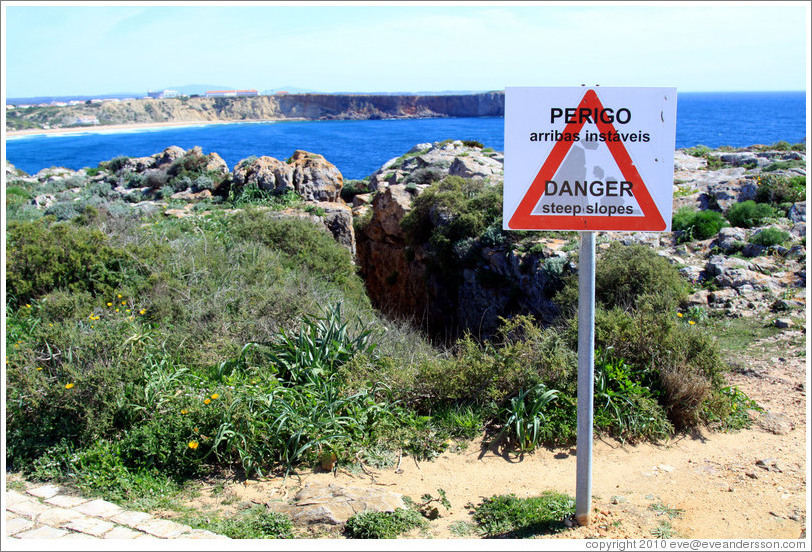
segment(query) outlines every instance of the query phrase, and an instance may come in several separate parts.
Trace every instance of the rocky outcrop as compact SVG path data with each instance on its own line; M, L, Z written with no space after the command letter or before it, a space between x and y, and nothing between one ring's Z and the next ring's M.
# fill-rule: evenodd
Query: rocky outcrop
M564 273L576 269L568 253L577 249L575 241L548 238L542 231L524 247L506 246L495 233L463 242L445 258L439 258L430 242L410 243L400 225L428 184L452 175L493 184L502 180L502 155L467 146L457 140L431 144L419 144L402 156L387 162L369 178L368 188L377 192L370 206L359 200L355 215L366 221L357 232L358 263L373 302L387 312L416 320L438 337L451 337L463 330L488 336L502 318L521 312L549 321L558 313L552 298ZM794 311L803 310L805 278L805 202L788 207L785 218L771 219L758 228L723 228L715 238L681 245L672 233L601 232L599 249L613 241L650 246L677 266L680 273L699 290L689 297L684 307L721 311L729 316L770 315L776 294L786 296ZM803 153L747 151L740 155L724 157L725 167L709 169L707 160L679 150L675 155L675 210L680 207L725 210L735 203L757 198L759 182L768 165L753 158L775 161L803 161ZM788 233L789 241L776 247L752 244L769 227ZM457 214L437 206L430 213L431 225L453 225ZM770 170L770 177L805 175L805 169L796 162L794 168ZM446 273L437 270L437 264L444 265Z
M307 201L319 201L334 202L338 200L343 181L343 177L336 167L330 163L322 155L296 150L289 163L283 162L271 157L264 156L251 160L244 160L236 166L233 175L234 186L239 189L249 186L255 186L260 190L281 194L290 191L294 191Z
M433 144L419 144L402 157L387 163L370 178L370 186L378 191L370 207L369 220L360 227L357 236L357 261L371 299L381 310L399 317L411 319L437 336L451 337L467 330L487 337L499 326L499 318L517 313L533 314L542 321L551 321L559 311L550 298L560 284L562 273L571 269L568 258L555 247L541 244L530 252L512 248L506 243L491 242L486 238L466 242L464 250L456 251L451 258L440 258L432 243L411 243L401 224L412 208L414 200L432 183L449 176L480 180L487 186L502 182L502 155L465 145L458 140ZM437 225L452 225L456 213L438 210L431 215ZM456 267L449 272L437 268L439 264Z
M101 125L157 123L165 122L264 121L282 119L389 119L404 118L504 116L504 95L502 91L477 94L423 96L417 95L353 95L331 94L298 94L246 97L212 98L201 97L162 99L145 99L49 108L48 114L35 109L15 108L7 111L7 130L29 126L41 127L46 124L52 128L73 126L77 120L98 120Z

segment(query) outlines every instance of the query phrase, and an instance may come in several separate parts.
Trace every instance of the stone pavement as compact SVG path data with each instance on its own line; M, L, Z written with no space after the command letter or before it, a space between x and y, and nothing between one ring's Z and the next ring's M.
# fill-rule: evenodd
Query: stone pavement
M60 487L48 484L39 486L30 486L22 492L9 489L5 491L5 505L4 536L13 539L224 539L228 537L180 524L170 520L156 518L148 513L126 510L110 502L101 499L89 500L68 494Z

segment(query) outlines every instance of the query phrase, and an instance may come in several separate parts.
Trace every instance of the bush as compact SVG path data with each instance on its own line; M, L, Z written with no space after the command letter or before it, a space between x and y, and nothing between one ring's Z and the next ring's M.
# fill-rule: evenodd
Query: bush
M123 250L112 245L104 234L98 230L66 223L49 224L45 221L27 222L12 222L7 226L7 246L9 250L6 281L9 295L15 305L23 304L55 290L88 291L95 295L111 294L125 277L124 272L131 264L131 257Z
M806 180L805 176L788 177L770 174L766 174L759 177L756 195L756 201L760 203L769 203L773 205L777 205L783 203L793 203L805 201L806 197Z
M748 200L743 202L734 204L730 207L727 213L727 218L733 226L744 228L750 228L761 225L764 220L775 216L775 211L769 204L757 203L751 200Z
M683 207L674 214L672 220L672 230L677 231L682 233L679 239L680 242L695 240L704 240L712 238L718 233L720 229L726 225L724 217L720 213L708 210L704 211L696 211L689 207Z
M416 510L399 508L391 512L386 512L371 510L366 510L354 515L347 520L345 527L345 532L349 538L360 539L393 539L413 529L425 527L427 523Z
M642 245L626 246L614 241L610 247L602 251L597 258L595 278L595 301L604 308L637 309L642 303L654 303L662 310L673 310L687 296L689 288L687 283L675 268L663 257L650 248ZM566 277L564 289L556 296L556 301L571 312L576 308L578 296L578 278L576 273Z
M679 324L674 311L663 311L649 303L645 303L635 311L625 311L616 307L610 310L596 309L595 328L595 348L603 350L612 350L616 356L625 360L631 366L634 379L652 390L652 395L663 408L670 422L678 429L694 427L702 421L702 413L705 401L713 389L719 389L723 384L722 375L726 366L712 337L699 327ZM572 336L577 335L577 326L573 319L569 330Z
M473 511L473 518L480 530L488 537L513 538L526 538L534 535L556 533L565 529L564 519L574 514L575 500L570 496L552 491L547 491L538 496L521 499L513 494L499 495L484 499Z
M791 237L789 233L776 228L766 228L750 237L749 241L753 244L768 247L779 245L788 241Z

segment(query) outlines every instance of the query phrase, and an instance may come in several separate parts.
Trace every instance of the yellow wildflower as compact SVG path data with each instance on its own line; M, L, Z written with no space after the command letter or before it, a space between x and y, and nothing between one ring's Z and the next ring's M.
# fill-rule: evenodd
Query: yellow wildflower
M144 315L146 313L146 309L144 309L142 308L139 312L139 314Z
M112 307L112 302L107 302L107 304L105 304L109 307Z
M31 308L31 305L29 304L24 305L28 308Z
M122 301L121 303L122 305L126 305L126 301Z
M38 368L37 366L37 371L42 371L43 369L40 365Z
M215 393L211 395L211 399L216 400L218 397L219 399L219 394L217 393Z
M180 413L184 415L188 413L188 410L186 409L182 409Z
M211 400L207 398L204 400L204 404L208 405L209 404L211 403Z
M122 295L121 294L117 294L117 295L118 298L122 298Z
M190 441L188 444L189 448L193 449L193 450L198 448L199 444L198 441Z
M76 385L73 383L69 383L65 385L66 390L67 389L70 389L74 387Z
M683 314L681 313L677 313L677 316L681 318L683 317Z
M696 322L692 320L690 321L689 322L690 325L695 325L696 323Z

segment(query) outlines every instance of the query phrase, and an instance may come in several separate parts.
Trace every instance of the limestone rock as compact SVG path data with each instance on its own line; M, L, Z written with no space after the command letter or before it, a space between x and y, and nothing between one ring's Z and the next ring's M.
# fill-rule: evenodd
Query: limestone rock
M353 216L351 208L344 203L332 202L317 202L316 207L323 210L322 223L331 233L338 243L348 248L355 257L356 252L356 243L353 222Z
M802 222L806 222L806 202L800 202L792 205L788 211L787 215L790 220L795 223Z
M292 169L292 180L294 188L304 199L311 201L321 201L334 202L338 200L343 183L343 177L336 167L325 159L322 155L310 153L302 150L296 150L293 155L290 165Z
M740 248L746 242L746 233L744 229L736 227L724 227L719 232L717 239L717 243L720 249L725 253L734 252Z
M771 433L778 435L783 435L788 433L794 429L795 425L786 415L779 413L774 413L770 411L765 411L757 420L758 426ZM768 466L771 467L775 464L768 461L763 462Z
M312 524L342 525L353 515L368 510L387 512L392 512L399 508L405 508L402 495L372 488L344 486L336 484L310 483L296 494L291 504L267 503L270 509L288 514L294 523L301 525Z
M233 172L233 182L235 187L240 188L248 186L255 186L261 190L281 194L293 189L293 171L290 166L272 157L262 156L248 163L244 160L237 164Z
M483 178L487 178L499 175L503 173L502 164L488 157L456 157L449 169L448 174L468 178L478 177Z
M31 204L35 206L39 209L46 209L56 203L56 197L52 194L41 194L36 196L32 201L31 199Z

